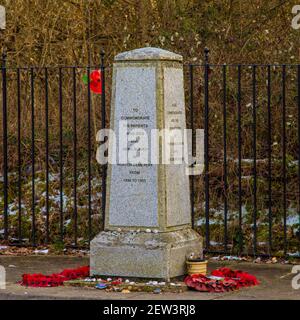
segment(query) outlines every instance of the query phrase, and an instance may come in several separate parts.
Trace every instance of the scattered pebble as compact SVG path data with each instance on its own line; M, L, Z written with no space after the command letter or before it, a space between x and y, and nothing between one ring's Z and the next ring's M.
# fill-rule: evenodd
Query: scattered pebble
M102 290L107 288L107 285L103 283L100 283L96 285L95 288L98 289Z
M192 252L189 256L189 259L194 259L195 255L196 254Z
M153 293L156 294L160 294L161 293L161 289L157 288L153 290Z
M255 263L261 263L261 258L259 257L255 259L254 262Z
M220 256L215 256L217 257L212 257L211 260L220 260Z
M153 233L157 234L159 232L156 228L154 231L153 229Z
M154 281L152 280L148 282L147 281L146 285L158 285L158 281Z
M49 250L47 249L43 249L45 250L35 250L34 253L39 254L48 254L49 252Z
M267 259L266 264L271 264L272 262L272 260L268 260Z
M123 230L120 228L118 228L117 231L120 232Z
M241 259L243 258L236 256L225 256L220 259L222 260L237 261L243 260Z
M273 257L271 261L273 262L271 263L277 263L277 258L275 257Z
M126 289L123 289L121 292L126 294L131 292L129 291L131 290Z
M129 283L131 282L127 279L126 278L125 283Z
M165 286L166 284L166 282L159 282L158 285Z
M151 233L151 229L146 229L146 231L145 229L146 233Z

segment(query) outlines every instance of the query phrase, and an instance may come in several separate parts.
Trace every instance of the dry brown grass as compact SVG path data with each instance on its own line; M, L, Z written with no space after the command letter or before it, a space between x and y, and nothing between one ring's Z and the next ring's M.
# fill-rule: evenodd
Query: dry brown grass
M291 28L291 8L298 1L228 0L201 1L191 0L112 0L97 1L78 0L9 0L0 2L7 7L7 30L1 33L1 46L7 48L7 67L25 66L98 65L100 49L104 49L106 53L106 64L111 65L114 55L122 51L150 45L164 48L182 54L186 63L203 63L203 50L205 46L210 47L210 61L215 64L230 63L299 63L299 32ZM213 68L210 82L210 105L211 181L211 208L222 210L224 185L222 161L223 151L222 79L220 68ZM282 128L281 69L272 70L272 115L273 131L272 135L273 149L273 211L279 233L278 244L282 239L282 157L281 136ZM297 99L295 69L287 69L287 114L288 206L297 208L297 168L292 164L297 158ZM227 92L229 192L228 198L230 211L234 213L237 209L237 166L234 161L237 157L237 87L236 68L232 67L227 73L228 85ZM70 70L64 69L63 133L64 151L63 159L66 176L70 176L73 164L72 155L73 132L72 85ZM58 172L59 136L58 81L57 69L51 69L49 77L50 141L51 171ZM45 148L45 127L44 82L43 70L36 70L35 86L36 148L38 169L44 170ZM81 80L83 70L78 70L77 81L78 148L79 170L83 172L87 169L87 91ZM30 83L27 71L22 71L22 114L22 172L30 171L31 132ZM252 133L251 82L251 70L243 68L242 120L243 158L252 158ZM257 149L258 159L265 159L267 154L266 97L266 68L258 68L257 96L258 104ZM16 74L11 68L8 72L9 160L10 170L14 172L17 168ZM253 191L252 166L246 163L243 167L243 175L248 177L243 180L243 202L249 213L245 218L245 232L251 240L250 229ZM261 221L267 221L267 168L265 162L259 162L258 167L258 215ZM195 93L196 127L203 127L203 69L197 67L195 71ZM95 153L95 133L100 124L100 98L92 95L92 148ZM202 178L197 178L196 213L203 218L203 189ZM237 232L236 219L232 217L230 233L233 243ZM218 241L223 239L222 230L212 228L213 238ZM110 88L110 68L107 83L107 105L109 114ZM262 227L259 233L259 240L264 242L267 237L266 227ZM97 175L97 167L93 156L93 175ZM292 232L290 239L296 238ZM2 109L0 125L2 127ZM15 186L11 192L15 195Z

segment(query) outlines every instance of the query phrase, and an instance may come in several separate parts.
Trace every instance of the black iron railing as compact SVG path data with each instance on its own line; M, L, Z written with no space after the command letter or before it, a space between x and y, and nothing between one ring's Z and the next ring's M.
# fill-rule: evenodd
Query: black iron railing
M192 224L205 238L205 248L207 252L261 255L286 255L299 253L300 202L300 65L258 65L253 64L219 65L209 63L206 49L204 64L191 64L185 66L187 107L187 124L191 129L204 128L204 171L201 176L190 176L191 190ZM103 227L105 217L106 177L106 166L97 165L95 157L96 147L95 128L107 128L108 122L110 91L105 84L107 76L110 84L111 68L105 67L103 51L98 66L75 66L14 68L6 66L6 58L3 54L1 83L2 87L2 128L0 200L1 208L0 228L2 239L22 245L59 242L74 246L88 245L93 236ZM101 70L102 95L91 94L90 73L95 70ZM198 144L193 134L192 144L194 154ZM84 76L88 79L86 85L79 78Z
M300 110L299 65L257 65L253 64L221 65L209 64L207 50L204 65L189 65L188 71L189 83L188 95L189 99L190 128L205 128L204 151L204 171L201 177L191 177L192 224L204 235L206 252L235 254L296 256L299 251L300 240L299 169L300 148L299 119ZM193 143L193 155L197 146Z
M2 91L1 101L2 105L2 159L1 163L3 178L0 199L2 200L0 220L0 229L3 239L14 243L36 245L41 243L66 242L71 245L85 245L100 229L103 223L105 204L105 190L106 168L104 167L99 171L95 162L95 134L92 134L92 117L94 122L94 128L98 127L97 121L101 123L101 128L106 128L106 99L104 53L102 52L99 66L87 66L33 67L15 68L6 66L6 55L2 55L2 75L1 79ZM91 96L90 79L91 70L100 70L102 91L101 98ZM83 205L86 212L84 218L88 223L80 233L81 243L78 243L80 224L78 211ZM78 180L80 173L86 174L83 184L87 186L86 193L78 195L79 182ZM68 200L73 206L66 216L66 191L69 187ZM81 112L80 121L84 118L85 123L78 123L78 103L85 108ZM92 229L92 217L98 214L97 230ZM99 180L98 190L93 189L92 182L94 177ZM88 83L84 85L77 79L85 75ZM72 227L66 232L66 220L71 220ZM54 173L56 178L55 188L50 191ZM96 199L92 199L97 193L99 206L95 208ZM42 190L37 190L41 179L43 180ZM13 202L18 206L14 211L10 206ZM53 201L54 193L56 198L54 208ZM92 113L92 100L95 104ZM79 163L84 172L80 172ZM42 208L36 202L43 203ZM29 192L31 201L27 200ZM80 124L80 138L78 134ZM8 174L13 174L11 179ZM78 145L80 139L81 146Z

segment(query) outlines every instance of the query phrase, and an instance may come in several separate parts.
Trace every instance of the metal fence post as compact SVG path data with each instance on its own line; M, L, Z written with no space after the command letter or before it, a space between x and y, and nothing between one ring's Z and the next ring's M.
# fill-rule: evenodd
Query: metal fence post
M7 130L8 132L7 125L7 83L6 78L7 74L6 65L6 58L7 56L5 51L3 51L2 56L2 97L3 119L3 169L4 191L4 239L7 240L8 238L8 162L7 155L8 157L7 134Z
M35 101L34 96L35 98L34 87L34 69L30 67L30 72L31 102L31 154L32 162L31 166L32 176L32 225L32 245L35 246L36 244L36 226L35 205Z
M101 75L101 84L102 88L101 103L101 128L104 129L106 128L106 105L105 84L105 67L104 60L105 54L103 50L102 50L100 54L101 66L100 65ZM102 201L101 206L102 204L102 209L103 229L105 225L105 217L106 197L106 180L107 166L103 164L102 169Z
M206 250L209 250L210 244L210 239L209 216L209 48L204 48L205 60L204 84L205 89L204 96L205 126L204 124L205 130L205 139L204 143L205 155L205 205L206 229Z

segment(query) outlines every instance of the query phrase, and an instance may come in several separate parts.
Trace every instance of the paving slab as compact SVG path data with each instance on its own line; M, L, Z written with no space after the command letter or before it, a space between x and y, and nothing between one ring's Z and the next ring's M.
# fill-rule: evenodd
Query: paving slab
M89 257L60 256L6 256L0 255L0 265L4 266L6 270L6 278L7 282L6 289L0 291L0 300L34 300L38 299L55 300L63 300L68 299L81 300L85 299L102 300L120 299L127 300L265 300L269 299L276 300L283 299L296 300L300 299L300 290L293 289L291 284L292 278L296 275L291 273L293 265L275 264L258 264L246 262L215 261L209 262L209 271L224 266L234 269L241 269L254 275L260 280L261 284L255 287L243 288L237 291L225 293L201 293L190 290L182 293L167 293L159 294L136 292L128 293L108 292L97 290L93 288L62 287L48 288L27 288L22 286L17 283L21 278L22 274L27 273L37 273L50 274L61 271L67 268L74 268L89 264Z

